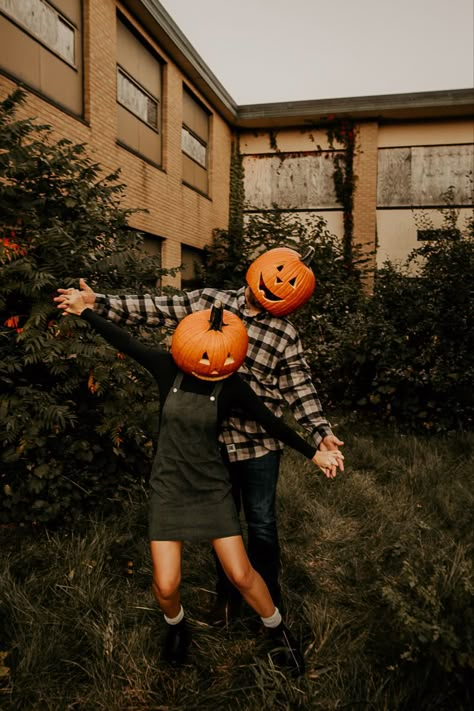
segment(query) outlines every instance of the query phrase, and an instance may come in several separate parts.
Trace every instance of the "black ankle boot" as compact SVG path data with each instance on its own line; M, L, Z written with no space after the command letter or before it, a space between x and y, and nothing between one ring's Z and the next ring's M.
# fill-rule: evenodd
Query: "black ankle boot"
M303 674L305 670L304 658L299 645L296 640L282 621L276 628L267 628L269 641L271 646L270 655L275 665L286 669L294 676L299 676Z
M173 625L167 624L167 629L162 654L164 661L174 666L179 666L185 662L189 645L191 640L191 634L184 617L183 620L177 624Z

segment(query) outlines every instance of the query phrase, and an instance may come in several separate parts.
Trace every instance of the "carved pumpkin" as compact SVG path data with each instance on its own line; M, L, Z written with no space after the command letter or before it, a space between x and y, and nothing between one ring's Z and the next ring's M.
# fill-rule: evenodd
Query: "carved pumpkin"
M246 281L259 304L266 310L276 316L283 316L295 310L304 304L312 295L315 285L315 276L309 265L315 251L311 246L303 258L296 251L289 248L282 247L272 249L262 254L251 263L246 275Z
M195 312L185 317L178 325L173 335L171 345L171 353L176 364L180 369L201 379L208 380L221 380L236 372L245 359L248 343L248 336L245 326L239 317L228 311L224 311L221 302L217 302L211 309Z

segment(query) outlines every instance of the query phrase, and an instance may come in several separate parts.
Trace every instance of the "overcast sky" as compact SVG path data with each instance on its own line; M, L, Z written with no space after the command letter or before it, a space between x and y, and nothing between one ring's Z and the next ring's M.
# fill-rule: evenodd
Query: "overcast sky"
M238 104L264 103L466 88L474 87L474 0L235 0L160 0L162 5L219 81Z

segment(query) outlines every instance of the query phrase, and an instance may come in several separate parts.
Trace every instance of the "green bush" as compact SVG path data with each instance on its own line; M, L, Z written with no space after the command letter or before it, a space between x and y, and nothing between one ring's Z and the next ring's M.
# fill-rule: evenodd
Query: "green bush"
M222 231L216 232L213 243L207 250L207 268L204 275L208 285L239 286L244 283L246 268L255 255L276 245L286 245L303 253L310 244L316 248L312 264L316 277L316 289L308 303L289 317L301 335L316 387L325 407L339 407L353 410L407 427L436 432L472 427L474 412L472 385L474 378L474 232L472 218L461 228L458 224L458 214L449 207L450 196L448 192L446 208L441 211L444 218L443 234L449 237L426 243L414 251L402 266L388 262L375 272L373 295L364 294L360 278L363 262L357 255L352 269L345 268L341 243L329 233L322 218L303 219L277 209L267 213L251 213L241 233L235 235Z
M374 295L367 303L367 327L357 353L358 363L349 392L353 403L386 418L429 431L452 430L472 427L474 412L472 385L474 377L474 241L472 223L456 239L435 241L415 250L410 256L406 266L418 264L417 275L389 264L377 272Z
M17 91L0 104L0 373L2 392L0 403L0 426L2 450L0 521L41 521L51 523L71 519L100 503L111 501L148 470L156 406L148 374L117 354L81 320L73 317L60 318L53 299L59 286L76 285L80 276L108 291L143 289L146 284L151 291L161 272L157 260L145 254L141 237L128 228L128 219L133 211L119 207L124 187L115 174L103 176L99 165L90 162L84 145L74 145L68 140L53 141L50 128L16 116L18 107L24 100L23 91Z

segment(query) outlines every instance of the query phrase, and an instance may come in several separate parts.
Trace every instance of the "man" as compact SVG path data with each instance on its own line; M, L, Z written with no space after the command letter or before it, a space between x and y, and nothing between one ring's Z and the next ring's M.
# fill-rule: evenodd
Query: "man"
M157 326L173 326L191 312L211 307L216 300L220 300L224 308L238 315L247 327L249 343L246 359L239 372L274 414L281 417L284 405L288 405L296 419L312 437L317 448L334 451L344 444L333 433L323 413L297 331L285 316L310 298L314 285L314 276L308 265L309 259L287 248L276 248L265 253L252 262L247 273L247 284L236 290L223 290L207 288L173 296L115 296L96 294L81 280L81 288L86 303L101 315L119 324L145 324ZM223 456L230 473L237 510L243 505L248 528L248 553L251 563L264 579L276 605L282 605L279 581L280 555L276 514L276 494L282 448L282 443L268 435L260 425L235 411L224 424L221 436ZM240 597L217 564L218 575L216 604L211 614L211 621L216 624L224 622L239 609ZM58 308L65 309L64 296L68 290L59 289ZM269 284L268 263L275 266L274 285ZM290 286L280 290L284 276Z

